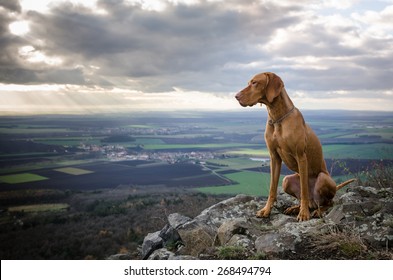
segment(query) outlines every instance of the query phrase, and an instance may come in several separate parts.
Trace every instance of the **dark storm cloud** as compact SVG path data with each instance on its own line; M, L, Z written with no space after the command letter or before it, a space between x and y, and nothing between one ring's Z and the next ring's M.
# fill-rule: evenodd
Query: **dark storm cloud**
M242 1L228 1L224 3L205 2L197 5L168 4L165 10L160 12L145 10L141 6L125 4L121 1L100 1L99 6L107 11L107 15L95 14L86 8L67 3L54 7L48 15L32 11L28 14L31 25L31 36L39 38L45 42L40 48L48 55L60 56L64 61L64 65L70 67L77 64L92 65L99 68L90 79L110 82L112 78L119 77L139 80L142 90L167 90L175 86L197 89L209 88L208 83L231 84L230 80L225 81L221 74L221 69L227 62L251 62L257 59L265 59L265 54L256 47L268 40L275 28L288 26L299 19L293 16L282 17L281 14L289 14L289 10L297 7L279 8L273 5L248 7ZM247 9L240 10L232 8L235 4Z
M23 83L27 80L29 82L35 79L34 75L33 73L29 73L19 66L16 62L16 55L15 50L18 45L22 44L24 40L13 35L9 31L9 24L14 20L15 16L14 14L18 14L21 10L21 8L18 1L10 0L0 0L0 82L7 82L5 83L14 82ZM22 78L24 75L27 79Z
M84 84L85 82L82 71L76 68L74 69L48 67L38 63L30 64L22 60L18 51L23 46L30 45L34 45L34 43L30 41L31 37L27 38L22 38L11 33L8 26L13 22L19 19L21 11L21 7L18 1L11 0L9 1L0 1L0 14L0 83L19 84L59 83L62 84Z
M18 0L0 0L0 7L2 7L10 11L16 12L20 12L21 11L21 7Z

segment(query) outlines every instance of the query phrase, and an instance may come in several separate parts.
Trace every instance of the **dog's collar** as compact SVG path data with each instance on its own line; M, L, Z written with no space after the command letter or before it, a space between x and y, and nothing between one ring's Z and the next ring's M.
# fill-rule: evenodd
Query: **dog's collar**
M275 121L270 118L268 121L269 125L275 126L273 125L281 123L285 118L287 118L295 109L295 105L290 111L283 116L276 120Z

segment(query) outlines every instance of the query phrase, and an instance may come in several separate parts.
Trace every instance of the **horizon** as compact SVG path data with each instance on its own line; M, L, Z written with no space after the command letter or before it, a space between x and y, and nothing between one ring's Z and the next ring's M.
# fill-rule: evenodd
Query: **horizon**
M41 112L16 112L7 112L9 113L0 112L0 118L15 117L33 117L68 116L73 117L82 116L104 116L113 117L118 115L121 116L134 114L138 116L149 115L152 117L155 115L169 115L170 118L178 115L182 117L188 117L197 114L236 114L245 115L249 114L252 115L262 113L261 118L267 116L267 109L257 105L251 110L247 110L247 108L219 110L191 110L187 109L181 110L141 110L108 111L90 111L82 110L84 111ZM334 109L302 109L301 112L305 114L311 113L312 114L322 114L329 113L340 114L340 113L357 115L356 114L385 115L393 115L393 110L387 111L378 110Z

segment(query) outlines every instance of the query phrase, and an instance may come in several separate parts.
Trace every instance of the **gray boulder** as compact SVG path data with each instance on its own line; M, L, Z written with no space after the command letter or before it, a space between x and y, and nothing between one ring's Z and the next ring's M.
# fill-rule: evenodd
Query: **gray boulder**
M234 258L218 252L241 252L240 256L251 258L261 256L274 259L347 259L388 258L393 256L392 250L393 244L393 188L378 189L367 187L358 186L347 189L347 192L336 196L335 205L327 212L323 218L314 219L304 222L297 222L296 217L283 214L284 209L296 203L291 197L281 192L269 218L256 218L255 213L265 204L266 200L250 196L241 195L225 200L206 209L193 219L188 218L176 213L168 216L168 225L158 232L148 235L145 239L142 250L144 256L149 256L154 259L165 259ZM373 253L376 249L387 254ZM170 253L166 244L172 244ZM373 252L367 252L367 248L372 248ZM166 246L168 249L159 249ZM227 248L232 250L222 250Z

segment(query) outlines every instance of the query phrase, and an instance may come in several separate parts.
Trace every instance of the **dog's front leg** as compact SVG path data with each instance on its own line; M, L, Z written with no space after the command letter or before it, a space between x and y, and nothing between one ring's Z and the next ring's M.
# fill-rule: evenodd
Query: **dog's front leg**
M301 193L300 210L298 215L297 218L298 221L306 221L310 219L309 202L309 198L308 177L308 163L307 158L305 153L304 153L298 157L298 161L300 180Z
M278 156L271 156L270 169L271 169L270 176L271 174L270 183L270 189L268 199L266 205L260 210L256 213L256 216L261 218L262 217L267 217L270 215L271 209L272 208L277 196L277 191L282 161Z

